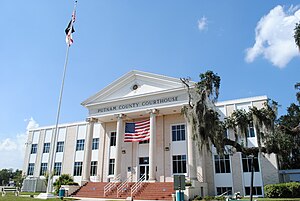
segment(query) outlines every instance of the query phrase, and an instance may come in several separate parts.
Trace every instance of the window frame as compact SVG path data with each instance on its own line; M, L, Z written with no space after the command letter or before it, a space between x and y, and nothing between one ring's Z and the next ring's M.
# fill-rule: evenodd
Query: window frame
M231 192L226 194L228 195L232 195L232 189L234 189L230 186L217 186L216 189L216 195L218 196L226 192L230 191ZM217 191L220 190L220 192Z
M61 174L62 166L62 162L55 162L54 164L53 171L54 171L53 175L56 176L60 176Z
M38 144L32 144L31 146L31 150L30 154L36 154L37 152L37 150Z
M253 193L251 193L255 196L261 196L263 195L263 191L262 188L263 190L262 186L253 186ZM245 196L250 196L250 186L245 186L244 188L245 192ZM260 194L258 194L258 191L260 191ZM248 193L249 191L249 195Z
M186 174L187 172L187 155L185 154L180 155L176 154L178 155L172 155L172 171L173 175L182 174ZM184 160L183 158L184 156Z
M28 177L29 176L33 176L34 172L35 163L29 163L28 165L27 172Z
M116 138L117 134L116 131L112 131L111 133L110 131L110 147L115 146L116 146Z
M40 176L45 176L45 175L47 172L48 167L48 163L41 163L40 174Z
M116 159L109 159L109 166L108 171L108 175L114 175L115 160Z
M85 141L85 139L77 139L76 144L76 151L84 151Z
M92 141L92 150L98 150L99 148L99 138L93 138Z
M246 156L245 154L241 154L241 158L242 168L243 173L251 172L251 163L252 157ZM257 155L255 156L254 157L254 172L260 172L260 166L258 158L258 155Z
M43 153L50 153L50 142L45 142L43 145Z
M91 165L90 176L97 176L97 173L98 161L91 161Z
M82 176L82 168L83 162L79 161L75 161L77 162L74 162L74 167L73 176Z
M247 138L255 138L256 136L256 134L253 122L252 122L248 124L248 127Z
M56 152L59 153L64 152L64 141L58 141L57 143Z
M172 142L176 142L185 141L187 137L186 124L184 123L177 123L179 124L175 124L171 125L171 129L170 127L171 133L171 138Z
M214 158L214 173L217 174L226 174L231 173L231 164L230 155L228 154L224 154L224 156L222 156L215 154L213 160Z

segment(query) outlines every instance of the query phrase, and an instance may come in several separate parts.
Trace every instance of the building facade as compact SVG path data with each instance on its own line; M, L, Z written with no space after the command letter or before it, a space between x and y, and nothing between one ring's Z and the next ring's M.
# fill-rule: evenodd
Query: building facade
M204 195L218 195L224 192L239 192L243 195L249 195L250 189L250 163L251 159L239 153L221 156L217 155L213 148L211 152L200 151L191 137L191 127L181 113L182 106L188 103L187 91L179 79L138 71L131 71L112 83L96 94L84 101L82 105L88 109L89 113L86 121L59 125L56 139L53 138L54 132L54 126L36 128L29 131L23 170L28 178L39 178L43 179L49 165L51 152L53 152L53 170L55 180L61 174L69 174L73 176L75 181L82 184L89 181L96 182L105 182L117 179L122 181L129 177L133 181L137 181L144 174L148 182L171 182L175 174L184 174L197 190L197 194ZM263 196L263 185L273 183L278 183L278 169L276 155L260 155L255 158L254 195ZM237 109L249 110L249 107L255 106L259 108L263 107L263 103L267 100L267 96L262 96L221 102L216 104L222 119ZM126 123L137 122L142 120L150 120L149 127L149 133L150 139L142 142L124 142L124 136ZM249 131L248 146L257 146L255 129L250 126ZM231 136L232 132L228 130L226 135Z

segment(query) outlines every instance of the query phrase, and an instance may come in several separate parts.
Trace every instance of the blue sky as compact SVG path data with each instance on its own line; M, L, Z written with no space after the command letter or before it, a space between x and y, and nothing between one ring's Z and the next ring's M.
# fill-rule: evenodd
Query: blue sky
M197 82L199 73L212 70L222 76L220 100L224 100L254 96L265 95L279 102L282 106L279 113L283 114L286 107L295 100L294 84L300 81L300 54L297 50L292 37L292 30L295 23L300 21L300 9L298 1L238 1L192 0L188 1L168 0L163 1L155 0L148 1L132 0L92 0L86 1L78 0L77 14L74 26L76 31L73 35L74 43L71 47L62 105L60 123L79 121L84 120L88 111L79 104L124 74L133 69L176 77L190 77ZM27 127L53 125L55 121L59 92L66 48L64 31L71 17L74 1L60 0L44 1L30 0L26 1L2 0L0 4L0 25L1 29L0 46L0 111L0 156L8 159L0 162L0 168L22 168L22 151Z

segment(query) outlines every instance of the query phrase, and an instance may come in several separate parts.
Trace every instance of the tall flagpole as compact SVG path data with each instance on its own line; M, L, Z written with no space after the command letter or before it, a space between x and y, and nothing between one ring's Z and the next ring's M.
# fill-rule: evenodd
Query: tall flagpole
M50 156L49 157L50 159L48 169L48 178L46 194L51 194L52 190L53 181L52 174L54 173L53 170L53 165L55 154L55 149L58 136L58 126L60 114L61 105L64 87L64 85L66 73L68 61L69 53L70 46L72 42L71 36L73 28L73 24L75 20L75 15L77 3L77 0L76 0L74 4L74 7L72 15L71 23L69 27L70 29L68 34L67 35L67 46L65 60L61 86L58 104L58 108L57 111L55 128L54 135L52 135L52 139Z

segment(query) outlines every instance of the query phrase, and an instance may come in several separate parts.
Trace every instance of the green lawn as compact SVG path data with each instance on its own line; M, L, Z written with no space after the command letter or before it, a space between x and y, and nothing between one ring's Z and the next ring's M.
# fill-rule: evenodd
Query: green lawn
M300 198L253 198L253 201L255 200L262 201L300 201ZM239 201L248 201L251 199L242 199Z
M38 201L39 199L30 198L29 196L24 197L20 196L19 197L15 196L12 194L8 193L7 195L3 197L0 194L0 201L34 201L32 200ZM64 198L63 201L67 201L74 200L76 199L70 198ZM55 199L50 199L48 200L55 201L61 201L61 199L57 198L53 198Z

